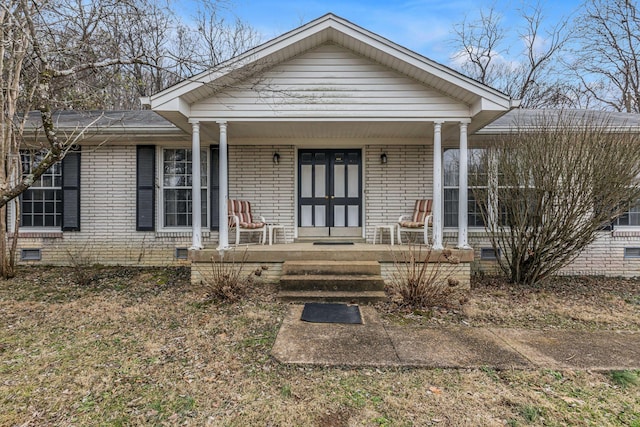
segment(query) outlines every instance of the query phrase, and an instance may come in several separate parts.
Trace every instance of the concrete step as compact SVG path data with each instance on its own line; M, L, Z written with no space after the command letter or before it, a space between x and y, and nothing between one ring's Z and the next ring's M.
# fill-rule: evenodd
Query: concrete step
M384 301L386 297L385 293L381 291L353 292L306 291L280 291L278 297L281 301L288 302L296 302L300 303L309 302L336 302L358 304L369 304Z
M380 265L377 261L292 261L287 261L283 264L282 271L282 275L321 275L325 274L330 275L380 275L381 272Z
M380 291L384 290L384 281L380 275L282 275L280 279L280 290L287 290L324 291L347 291L351 292L374 291Z

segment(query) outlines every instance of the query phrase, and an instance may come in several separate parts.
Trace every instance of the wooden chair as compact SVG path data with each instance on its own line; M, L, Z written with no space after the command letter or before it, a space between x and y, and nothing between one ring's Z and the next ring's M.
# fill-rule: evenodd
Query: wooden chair
M240 244L240 233L250 233L261 232L260 243L264 244L266 242L267 224L265 218L261 216L254 216L251 211L251 205L249 201L239 200L228 200L229 229L235 229L235 245ZM255 220L259 218L259 222Z
M399 244L402 244L401 233L422 233L425 245L429 243L428 236L428 230L429 226L432 226L432 199L423 199L416 201L412 216L406 216L404 215L399 217L397 229L397 239Z

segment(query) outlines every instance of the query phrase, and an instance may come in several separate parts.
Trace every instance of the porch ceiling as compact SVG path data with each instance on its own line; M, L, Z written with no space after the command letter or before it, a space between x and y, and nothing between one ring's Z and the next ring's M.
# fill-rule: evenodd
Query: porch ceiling
M274 139L295 139L297 144L304 143L304 140L366 140L368 144L387 143L393 139L415 139L418 144L431 144L433 140L433 123L429 122L401 121L379 122L343 122L289 121L267 122L228 122L228 144L233 144L240 140L251 140L254 144L262 141L272 144ZM454 123L444 123L443 128L443 142L451 141L457 142L459 137L458 125ZM218 125L214 123L203 123L206 129L206 135L218 142Z

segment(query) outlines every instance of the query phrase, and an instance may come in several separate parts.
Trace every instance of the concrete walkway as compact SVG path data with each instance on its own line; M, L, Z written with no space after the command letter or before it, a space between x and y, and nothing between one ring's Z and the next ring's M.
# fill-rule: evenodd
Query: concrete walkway
M361 306L363 325L307 323L300 320L303 305L294 305L284 320L272 350L273 355L280 363L331 366L421 367L440 368L471 368L488 367L498 369L578 369L603 370L640 369L640 332L551 330L547 331L495 328L453 327L413 327L384 325L374 307Z

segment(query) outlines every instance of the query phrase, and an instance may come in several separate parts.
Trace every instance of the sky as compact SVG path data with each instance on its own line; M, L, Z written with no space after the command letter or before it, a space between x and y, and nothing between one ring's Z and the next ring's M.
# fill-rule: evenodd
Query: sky
M524 5L535 3L519 0L348 0L231 0L232 13L249 24L261 34L262 41L266 41L331 12L351 22L440 63L450 64L453 50L451 43L453 25L460 22L466 17L470 20L477 19L480 8L487 8L493 5L502 13L506 22L517 28L517 11ZM563 16L573 16L581 3L581 0L541 0L547 23L556 22ZM514 40L518 39L514 33Z

